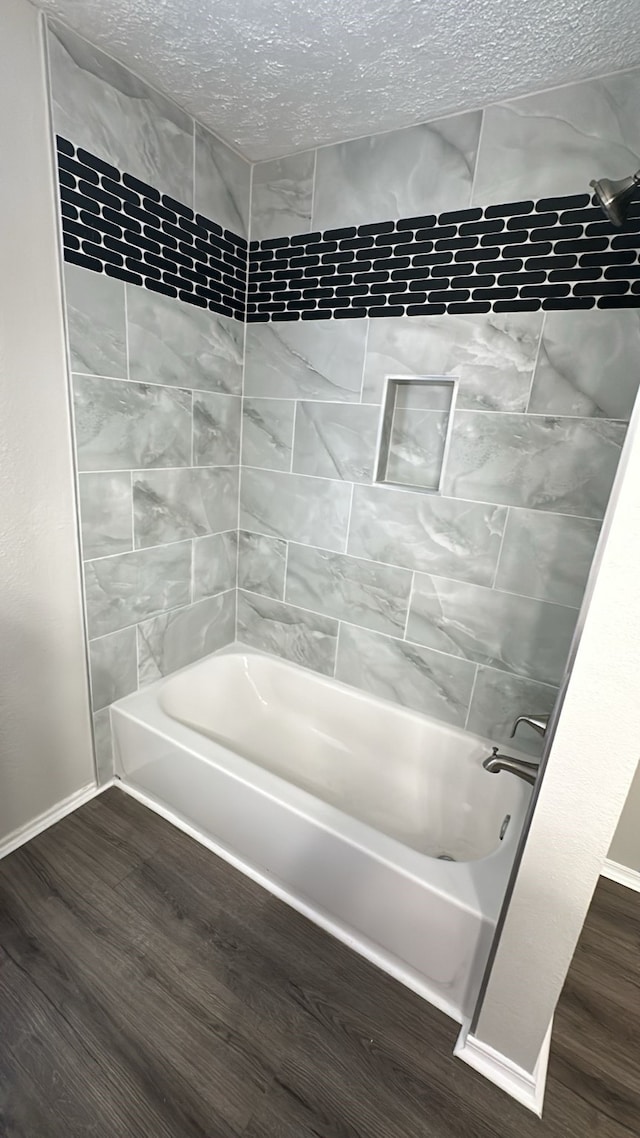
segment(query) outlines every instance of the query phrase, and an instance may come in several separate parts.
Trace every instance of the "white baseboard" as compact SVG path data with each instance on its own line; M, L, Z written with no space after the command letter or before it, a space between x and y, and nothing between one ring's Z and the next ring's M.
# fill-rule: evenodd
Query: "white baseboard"
M463 1027L454 1050L454 1054L527 1108L541 1117L544 1097L552 1029L552 1022L546 1035L533 1073L527 1071L517 1065L504 1055L468 1032L468 1027Z
M601 876L611 880L636 891L640 893L640 872L625 866L610 859L606 859L601 870Z
M0 859L6 856L105 790L109 784L102 786L89 784L66 798L28 824L15 830L0 843Z

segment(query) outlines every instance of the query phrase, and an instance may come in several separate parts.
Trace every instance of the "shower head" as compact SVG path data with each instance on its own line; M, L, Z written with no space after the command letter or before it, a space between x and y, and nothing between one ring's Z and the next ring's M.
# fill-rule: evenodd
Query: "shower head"
M599 203L607 218L617 227L621 227L624 223L629 205L640 182L640 169L635 174L622 180L614 181L605 178L591 181L590 185L594 190Z

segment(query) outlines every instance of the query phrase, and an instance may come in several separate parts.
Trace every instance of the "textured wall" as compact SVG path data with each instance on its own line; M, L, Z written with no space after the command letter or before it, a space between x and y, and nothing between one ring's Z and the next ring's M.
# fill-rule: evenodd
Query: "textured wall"
M247 325L242 444L238 634L243 639L502 742L516 713L548 711L553 705L638 383L640 324L637 295L620 311L490 313ZM251 240L546 195L583 193L592 174L630 161L640 146L636 118L629 112L640 91L640 72L586 83L421 127L334 146L254 166ZM460 386L443 495L437 497L371 485L384 377L388 375L457 375ZM399 443L404 469L418 474L439 442L437 417L418 409L403 414ZM536 752L541 740L523 732L520 746Z
M20 156L21 178L0 177L0 378L0 842L94 781L87 679L84 649L62 309L44 61L38 13L24 0L8 0L0 7L0 67L6 92L0 104L0 153Z
M67 263L65 279L93 708L100 770L105 777L111 764L107 706L119 697L231 641L235 631L236 546L243 339L243 323L126 282ZM242 236L248 229L250 166L172 104L119 65L60 27L48 32L55 132Z

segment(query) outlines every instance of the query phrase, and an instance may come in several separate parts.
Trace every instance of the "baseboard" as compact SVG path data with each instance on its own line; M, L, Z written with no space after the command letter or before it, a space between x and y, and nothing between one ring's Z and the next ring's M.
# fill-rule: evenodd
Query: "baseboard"
M514 1063L507 1057L468 1032L468 1027L463 1027L454 1050L454 1055L459 1058L541 1118L542 1113L552 1029L552 1022L546 1035L533 1073L526 1071Z
M601 870L601 876L611 880L640 893L640 872L632 869L607 858L605 861Z
M114 785L159 815L284 902L318 926L359 954L458 1023L462 1023L462 1018L457 1008L431 990L418 973L397 958L388 954L377 945L336 920L327 912L316 907L278 881L235 854L149 794L116 777Z
M28 824L15 830L0 843L0 859L6 856L105 790L112 783L102 786L91 784L87 785L66 798Z

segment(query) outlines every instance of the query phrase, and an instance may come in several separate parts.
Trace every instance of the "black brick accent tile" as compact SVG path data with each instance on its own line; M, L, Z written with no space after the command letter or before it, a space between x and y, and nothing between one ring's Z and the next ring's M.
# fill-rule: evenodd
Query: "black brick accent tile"
M532 212L534 205L533 201L519 201L500 205L490 206L485 209L484 214L486 218L507 217L528 214Z

